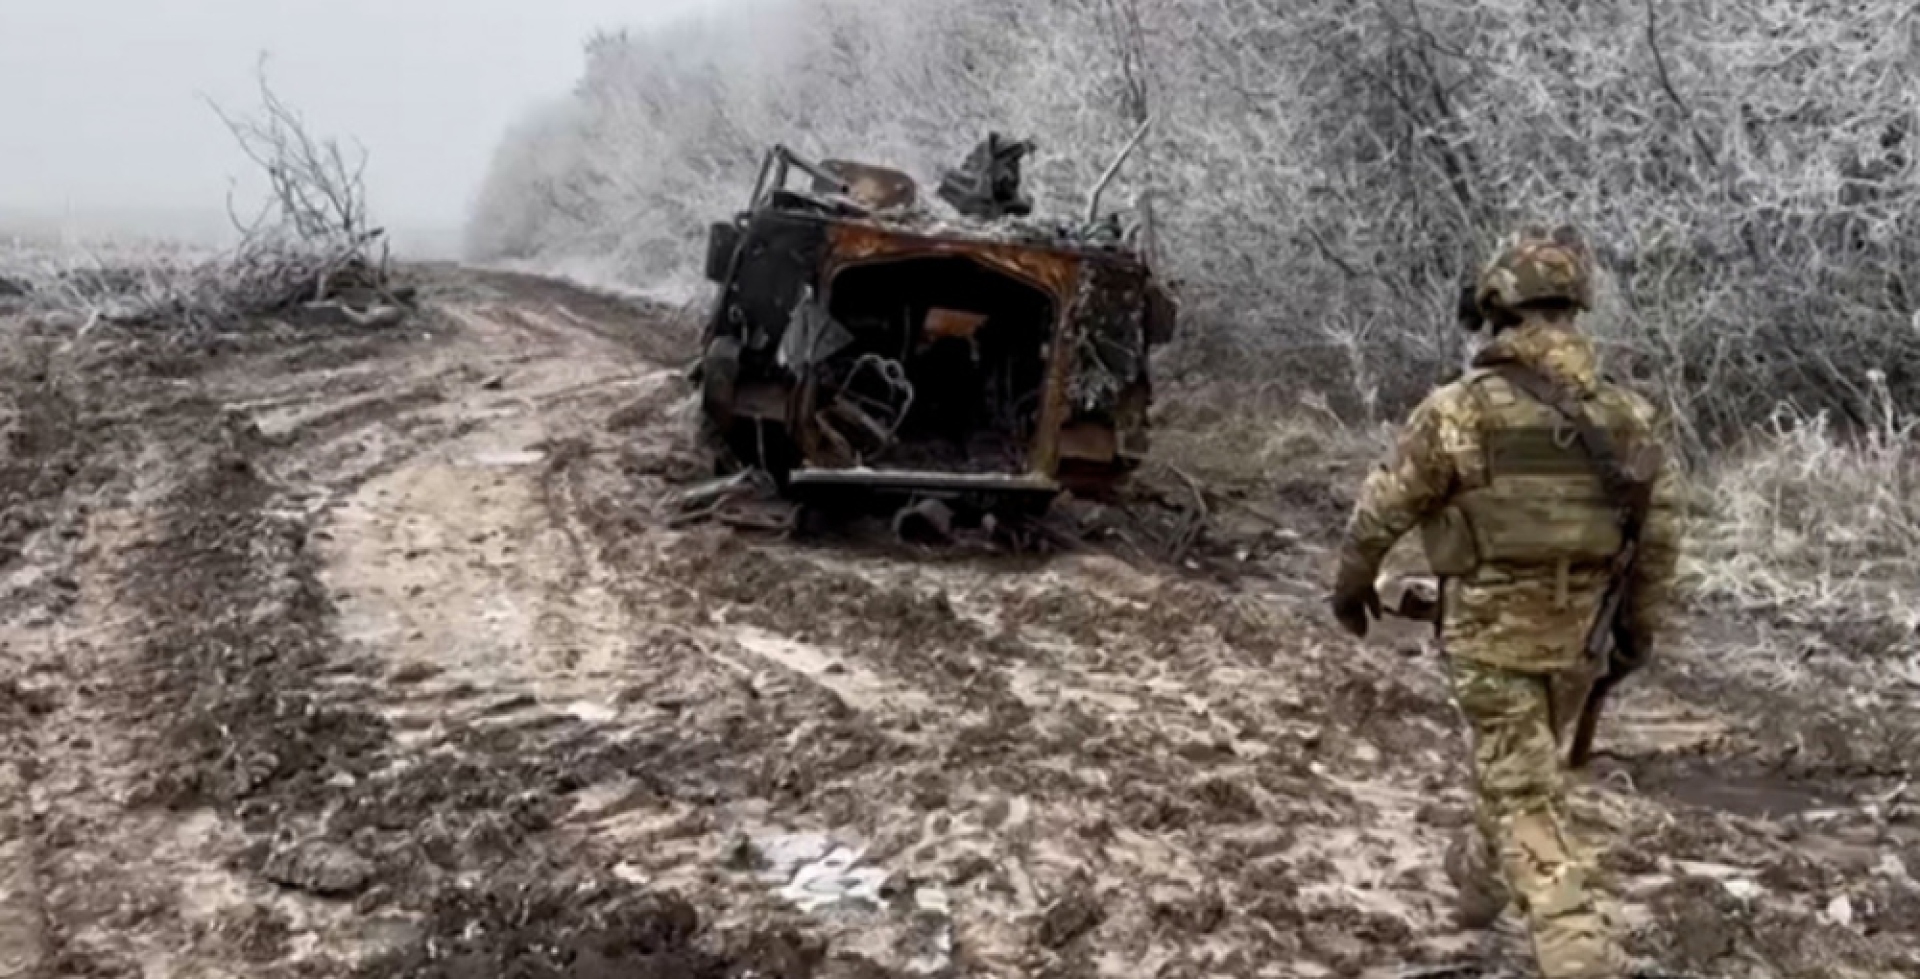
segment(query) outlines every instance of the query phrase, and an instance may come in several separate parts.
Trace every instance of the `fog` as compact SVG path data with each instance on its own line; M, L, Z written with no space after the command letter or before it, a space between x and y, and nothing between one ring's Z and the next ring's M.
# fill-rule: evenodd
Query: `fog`
M0 0L0 224L12 229L208 236L225 228L225 201L235 180L248 190L248 165L205 100L242 112L255 104L254 70L263 52L275 91L302 111L316 133L356 139L369 153L368 188L376 216L415 251L449 248L501 133L530 103L565 92L579 74L582 42L595 28L637 27L710 9L722 0L221 0Z

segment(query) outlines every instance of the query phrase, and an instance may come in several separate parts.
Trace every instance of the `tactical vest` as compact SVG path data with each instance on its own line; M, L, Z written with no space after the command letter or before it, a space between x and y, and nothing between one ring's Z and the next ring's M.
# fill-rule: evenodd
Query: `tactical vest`
M1433 573L1445 576L1464 576L1487 564L1515 568L1596 565L1609 561L1623 548L1618 513L1573 428L1554 409L1538 402L1488 371L1480 370L1465 378L1469 396L1478 400L1481 477L1451 499L1448 506L1422 526L1422 540ZM1637 426L1629 411L1604 397L1586 400L1588 415L1624 445L1637 441Z

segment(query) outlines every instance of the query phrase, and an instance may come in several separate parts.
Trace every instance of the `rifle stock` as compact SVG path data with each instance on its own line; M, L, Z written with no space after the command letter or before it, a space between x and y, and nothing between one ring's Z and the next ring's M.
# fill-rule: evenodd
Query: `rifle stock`
M1599 719L1604 711L1606 701L1616 680L1609 674L1597 680L1589 692L1578 720L1572 739L1567 762L1570 769L1575 770L1583 769L1590 763Z
M1623 551L1611 577L1599 611L1589 631L1585 648L1590 663L1596 663L1604 669L1592 686L1584 702L1572 737L1567 761L1569 768L1576 770L1586 767L1591 760L1598 724L1613 688L1624 678L1627 672L1618 668L1622 662L1637 662L1639 651L1627 647L1634 643L1629 630L1623 627L1620 617L1633 574L1637 545L1630 542Z

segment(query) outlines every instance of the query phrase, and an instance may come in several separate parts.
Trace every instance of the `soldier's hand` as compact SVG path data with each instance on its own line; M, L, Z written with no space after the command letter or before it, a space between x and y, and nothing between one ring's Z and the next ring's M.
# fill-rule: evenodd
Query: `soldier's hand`
M1478 332L1485 324L1485 319L1479 307L1476 284L1471 281L1463 284L1457 298L1456 315L1459 326L1469 332Z
M1371 618L1379 618L1382 613L1381 601L1375 588L1375 570L1357 564L1345 563L1336 579L1331 602L1332 612L1343 627L1357 637L1364 638L1368 634Z

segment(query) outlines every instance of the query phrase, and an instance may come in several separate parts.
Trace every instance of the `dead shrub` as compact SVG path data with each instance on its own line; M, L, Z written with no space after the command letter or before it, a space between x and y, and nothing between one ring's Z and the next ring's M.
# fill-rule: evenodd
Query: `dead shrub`
M370 222L364 181L365 153L346 151L336 139L315 137L297 111L278 97L266 79L263 62L258 82L260 105L252 115L237 115L212 107L268 183L269 196L257 216L247 220L233 214L238 243L217 253L165 246L95 250L69 248L12 258L27 311L76 324L83 333L104 322L200 335L240 329L258 317L291 313L326 314L360 326L392 326L406 317L411 292L395 286L383 230Z

